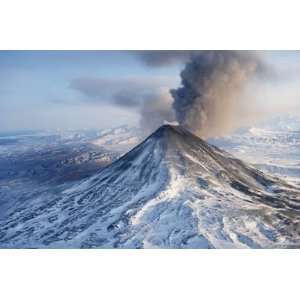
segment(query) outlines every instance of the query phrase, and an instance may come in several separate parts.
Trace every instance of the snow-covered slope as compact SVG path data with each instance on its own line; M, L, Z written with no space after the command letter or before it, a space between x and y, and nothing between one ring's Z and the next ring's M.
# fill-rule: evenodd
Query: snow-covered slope
M137 128L125 126L114 128L101 131L99 137L92 142L93 144L104 148L111 151L122 152L124 151L124 153L128 151L138 144L140 140L140 136L141 134Z
M219 248L300 247L300 193L298 189L278 179L266 175L248 166L241 161L215 147L210 145L179 126L164 125L143 142L111 165L82 183L47 201L37 198L20 206L8 218L0 222L0 247L50 247L59 248L96 247L147 248L151 247L166 248Z
M209 142L227 151L258 169L266 173L278 176L287 181L292 182L300 187L300 131L292 131L290 130L280 131L263 128L249 128L251 129L241 131L231 135L213 139L210 139Z

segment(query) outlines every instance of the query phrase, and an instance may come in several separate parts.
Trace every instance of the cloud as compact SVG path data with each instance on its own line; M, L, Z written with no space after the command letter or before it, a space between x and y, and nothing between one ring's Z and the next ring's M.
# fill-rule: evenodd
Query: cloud
M141 91L133 89L134 90L130 90L129 88L125 88L127 89L119 90L112 94L113 103L121 107L134 108L138 106L142 100L143 94Z
M79 91L83 97L84 95L83 101L98 103L103 103L107 102L108 103L115 99L114 95L118 95L122 90L131 90L132 92L136 92L140 91L140 84L133 81L129 79L116 79L100 78L96 78L82 77L84 78L79 78L71 80L69 87L74 90Z
M78 91L83 96L82 101L87 101L95 103L103 103L114 104L126 107L132 107L140 101L142 95L152 92L165 87L169 87L173 82L169 78L161 77L127 78L94 78L85 77L81 78L73 79L70 83L69 87L74 90Z
M153 67L161 67L175 64L182 63L180 64L187 62L194 51L188 50L148 50L146 51L134 51L134 53L142 62L148 66Z
M104 78L79 78L75 79L70 82L70 88L79 92L80 92L83 97L81 101L91 103L96 105L101 104L105 104L136 111L140 116L140 125L145 135L150 133L164 123L164 121L174 121L174 114L172 106L172 98L168 88L175 83L169 78L162 77L160 78L116 78L112 79Z

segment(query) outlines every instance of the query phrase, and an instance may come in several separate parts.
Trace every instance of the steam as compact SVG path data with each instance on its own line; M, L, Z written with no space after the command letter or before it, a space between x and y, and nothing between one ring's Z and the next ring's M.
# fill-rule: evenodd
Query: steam
M196 134L204 138L221 135L229 132L239 126L245 116L243 113L243 103L242 98L248 84L256 75L264 73L265 67L259 55L255 52L243 51L201 51L192 53L190 60L187 62L181 74L181 80L182 86L177 89L170 90L174 100L173 107L175 111L177 121L182 125ZM249 110L244 108L244 112Z

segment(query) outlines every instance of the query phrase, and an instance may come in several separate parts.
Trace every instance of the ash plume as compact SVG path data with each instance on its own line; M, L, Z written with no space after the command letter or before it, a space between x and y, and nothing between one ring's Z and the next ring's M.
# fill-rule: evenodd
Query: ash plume
M242 103L241 100L244 90L253 77L259 74L263 74L265 70L265 66L260 57L257 53L248 51L201 51L192 53L190 60L187 62L181 74L181 88L170 90L174 100L173 105L178 123L185 127L203 138L220 135L231 131L240 123L242 116L239 115Z
M188 50L147 50L143 51L136 51L134 52L141 61L148 66L153 67L160 67L181 63L186 63L189 58L194 51Z
M262 95L263 85L262 75L269 75L270 70L263 60L261 53L253 51L209 51L191 50L171 51L132 51L147 67L157 68L175 65L184 67L181 73L181 86L170 91L170 87L178 85L177 81L172 77L124 78L78 78L71 81L70 87L82 94L82 101L87 101L92 104L114 105L123 109L127 109L140 116L140 125L145 135L156 129L166 121L170 122L175 121L202 138L206 138L226 134L240 127L248 125L259 118L264 119L266 115L257 104L258 90ZM263 101L269 96L265 93Z
M140 116L141 114L140 122L140 126L143 131L143 135L148 135L154 131L159 127L164 124L165 121L171 122L175 120L175 115L173 110L172 105L173 100L170 94L168 89L161 89L153 93L149 93L143 96L143 101L140 108Z

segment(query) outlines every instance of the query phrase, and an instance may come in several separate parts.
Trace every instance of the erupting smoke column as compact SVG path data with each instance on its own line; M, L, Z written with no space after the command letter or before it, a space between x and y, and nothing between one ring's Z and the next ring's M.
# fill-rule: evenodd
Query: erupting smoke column
M140 109L141 118L140 121L140 125L145 135L149 135L160 126L163 125L166 120L170 121L174 121L174 112L172 108L172 102L173 100L168 90L162 89L155 93L144 95L144 100Z
M185 127L203 138L220 135L228 132L234 128L238 122L239 114L240 97L247 82L256 74L262 71L263 65L259 57L255 52L245 51L201 51L192 53L190 58L181 74L181 82L182 86L176 89L170 91L174 99L173 105L178 123Z

